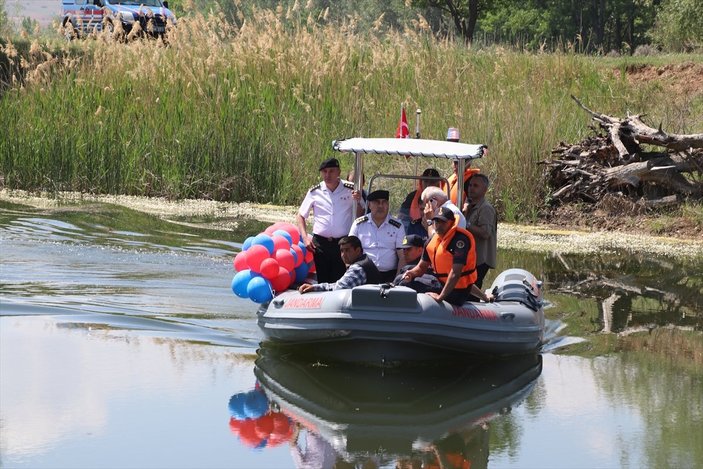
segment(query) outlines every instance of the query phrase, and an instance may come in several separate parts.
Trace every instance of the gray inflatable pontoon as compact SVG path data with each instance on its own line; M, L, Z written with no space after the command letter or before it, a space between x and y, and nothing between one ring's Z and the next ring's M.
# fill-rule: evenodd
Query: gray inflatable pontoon
M265 335L266 345L285 347L288 351L315 358L346 361L385 362L424 360L468 354L493 355L509 355L533 353L539 350L543 342L544 329L541 284L531 273L521 269L509 269L498 275L490 289L496 300L490 303L468 302L460 306L453 306L446 302L440 304L426 294L419 294L407 287L387 285L365 285L346 290L300 294L296 291L287 291L277 296L258 311L258 324Z

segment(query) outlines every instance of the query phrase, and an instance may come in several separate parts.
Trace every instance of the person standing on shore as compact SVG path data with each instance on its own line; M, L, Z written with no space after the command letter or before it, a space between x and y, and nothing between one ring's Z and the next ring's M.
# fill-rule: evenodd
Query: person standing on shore
M486 193L490 184L489 178L483 174L479 173L473 175L469 181L468 190L469 203L466 215L467 223L467 229L474 237L476 248L476 261L477 279L475 283L477 287L482 288L483 281L489 269L496 267L497 247L497 217L495 209L485 198Z
M340 179L341 172L339 162L336 158L331 158L322 162L319 167L320 174L323 180L309 189L300 207L296 217L297 225L306 248L313 252L318 282L333 283L340 279L345 272L346 267L340 255L339 240L348 234L354 219L363 214L364 210L360 192L354 189L354 183ZM306 220L312 209L314 220L312 237L307 233Z

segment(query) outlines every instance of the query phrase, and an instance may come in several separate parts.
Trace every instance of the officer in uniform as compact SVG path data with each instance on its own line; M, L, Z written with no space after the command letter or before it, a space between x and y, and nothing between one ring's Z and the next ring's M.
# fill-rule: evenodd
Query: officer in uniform
M296 218L301 237L307 248L313 252L318 282L333 283L340 279L347 269L341 258L339 244L340 239L348 234L354 218L364 213L360 192L354 190L354 184L339 177L341 172L339 162L336 158L331 158L322 162L319 167L320 174L323 180L309 189L300 207ZM308 235L306 221L312 209L314 220L312 236Z
M365 252L378 268L383 283L392 282L396 276L398 271L405 263L404 257L402 253L403 239L405 235L404 227L400 221L389 215L389 190L377 190L370 193L367 198L370 213L356 219L352 225L349 234L356 236L360 239Z

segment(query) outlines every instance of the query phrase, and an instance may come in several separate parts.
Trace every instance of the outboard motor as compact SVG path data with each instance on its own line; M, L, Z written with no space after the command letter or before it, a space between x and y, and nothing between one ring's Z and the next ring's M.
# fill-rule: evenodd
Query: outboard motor
M542 282L537 280L531 273L523 269L513 268L504 271L497 276L490 289L494 297L496 302L509 301L518 302L526 306L535 311L539 310L542 306Z

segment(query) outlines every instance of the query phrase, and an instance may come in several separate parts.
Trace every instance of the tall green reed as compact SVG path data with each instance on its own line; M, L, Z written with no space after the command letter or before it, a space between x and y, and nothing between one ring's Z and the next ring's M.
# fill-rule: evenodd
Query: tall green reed
M351 136L393 136L398 120L400 103L406 103L411 124L414 108L422 108L422 137L443 139L449 126L460 128L463 141L488 144L488 156L476 164L494 180L490 194L509 221L533 219L546 197L539 163L559 141L574 141L586 134L590 119L569 98L570 93L584 98L592 108L619 116L629 109L666 114L666 101L654 101L665 108L652 109L646 93L619 77L614 67L604 67L595 59L572 54L532 55L505 49L475 50L449 40L437 41L418 23L417 29L378 35L356 32L354 22L338 27L319 25L311 17L292 28L284 25L281 12L259 11L237 28L214 16L183 17L165 42L152 40L118 44L99 36L82 42L83 58L51 61L46 55L27 65L27 79L0 98L0 168L6 187L34 190L75 190L95 192L296 204L308 186L318 180L317 163L331 154L331 140ZM414 164L403 159L367 159L366 177L378 172L414 170ZM351 166L352 156L340 155L346 170ZM447 175L451 169L449 163L438 166Z

